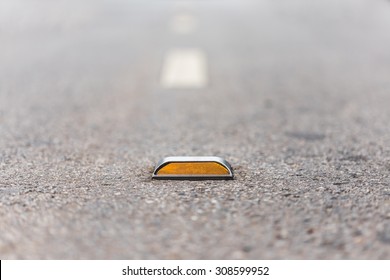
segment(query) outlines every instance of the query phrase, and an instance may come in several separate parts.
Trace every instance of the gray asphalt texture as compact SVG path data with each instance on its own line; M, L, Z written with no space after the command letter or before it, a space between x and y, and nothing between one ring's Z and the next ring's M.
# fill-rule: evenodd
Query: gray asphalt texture
M390 2L382 0L330 1L120 1L38 1L6 0L0 6L0 259L390 259ZM236 179L229 181L151 181L152 170L160 158L174 155L212 155L224 157L233 167ZM201 48L208 56L210 84L207 88L198 90L168 90L161 87L159 81L164 54L177 47ZM169 28L172 17L183 12L194 15L199 22L193 34L177 35Z

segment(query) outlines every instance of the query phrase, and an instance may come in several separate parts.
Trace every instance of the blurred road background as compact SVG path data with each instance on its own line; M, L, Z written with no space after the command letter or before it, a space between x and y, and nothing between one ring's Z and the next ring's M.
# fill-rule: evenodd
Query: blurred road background
M390 2L383 0L252 0L166 1L96 0L1 0L0 8L0 258L87 259L226 259L266 258L287 259L390 259ZM158 160L170 155L213 155L223 157L233 165L235 181L151 181L151 173Z

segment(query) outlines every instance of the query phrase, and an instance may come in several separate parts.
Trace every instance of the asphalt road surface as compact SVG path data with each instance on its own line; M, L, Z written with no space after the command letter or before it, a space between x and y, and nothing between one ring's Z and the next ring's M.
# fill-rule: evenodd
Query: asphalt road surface
M390 259L390 2L383 0L324 1L296 0L231 1L223 0L198 1L44 0L4 0L0 7L0 259L322 259ZM230 181L157 181L151 179L153 167L163 156L210 155L223 157L233 165L235 179Z

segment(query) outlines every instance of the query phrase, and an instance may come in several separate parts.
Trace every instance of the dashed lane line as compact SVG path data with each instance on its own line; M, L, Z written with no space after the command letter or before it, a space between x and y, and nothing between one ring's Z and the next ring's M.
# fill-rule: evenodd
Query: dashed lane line
M187 49L174 49L166 55L163 66L161 76L161 85L165 88L201 88L206 87L208 82L207 71L207 62L206 55L200 49L192 48Z

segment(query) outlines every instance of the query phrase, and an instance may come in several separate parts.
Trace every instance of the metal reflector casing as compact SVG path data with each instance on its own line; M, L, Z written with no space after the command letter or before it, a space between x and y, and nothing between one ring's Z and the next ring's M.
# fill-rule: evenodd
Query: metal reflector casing
M152 178L157 179L233 179L233 174L232 169L229 163L225 160L219 157L211 156L175 156L173 157L166 157L159 161L153 173Z

